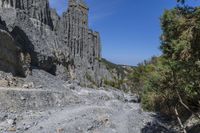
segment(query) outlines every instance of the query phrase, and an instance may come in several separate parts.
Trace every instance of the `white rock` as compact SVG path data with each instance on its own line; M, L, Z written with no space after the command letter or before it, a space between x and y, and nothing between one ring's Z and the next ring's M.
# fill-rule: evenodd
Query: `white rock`
M10 125L13 125L14 124L14 120L12 119L7 119L7 123Z

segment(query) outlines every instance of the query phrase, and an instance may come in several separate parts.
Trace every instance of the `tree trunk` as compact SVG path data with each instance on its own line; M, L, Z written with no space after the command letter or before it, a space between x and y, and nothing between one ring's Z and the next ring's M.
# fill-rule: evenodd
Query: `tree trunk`
M183 101L177 89L176 88L176 92L178 96L179 100L179 101L181 104L183 106L191 113L199 119L200 119L200 116L191 110Z
M187 132L179 116L179 114L176 107L174 109L176 117L182 130L183 130L183 133L187 133Z

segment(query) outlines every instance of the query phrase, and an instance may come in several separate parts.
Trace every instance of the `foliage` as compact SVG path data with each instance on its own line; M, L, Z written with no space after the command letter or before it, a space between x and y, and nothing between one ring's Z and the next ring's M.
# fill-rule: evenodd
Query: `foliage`
M127 75L124 73L124 69L121 65L117 65L113 63L106 60L107 59L102 58L101 62L102 60L102 64L103 62L106 66L106 67L109 71L116 70L117 75L122 75L120 76L124 77Z
M122 84L123 84L123 80L116 80L114 81L104 80L104 84L112 87L120 89Z
M163 36L161 48L163 52L163 55L168 62L169 69L171 72L171 77L173 78L175 83L174 86L182 94L184 98L189 99L200 95L200 87L199 89L200 81L199 83L200 75L200 68L199 64L200 56L200 8L191 8L185 7L183 8L177 8L175 9L170 11L166 11L163 16L161 21L162 23L163 33L162 37Z
M180 111L184 107L191 112L189 113L199 110L200 92L200 27L200 7L193 8L189 7L178 7L171 10L166 10L161 19L161 24L163 32L161 39L161 48L163 55L159 57L153 57L150 61L146 61L138 66L135 70L131 77L135 82L136 86L140 87L142 99L143 107L149 110L160 111L169 114L174 114L173 110L177 107Z
M111 74L113 79L113 80L104 79L104 81L103 79L105 85L110 86L116 88L117 88L126 92L131 91L126 89L128 88L122 86L126 85L131 87L133 82L130 82L130 80L128 80L128 76L130 72L131 73L134 67L129 66L117 65L106 60L107 59L102 59L101 61L106 67Z
M183 115L190 114L194 114L198 117L195 112L200 111L200 7L190 7L184 6L182 7L177 7L171 10L166 10L163 15L161 19L161 26L163 32L161 36L161 49L163 54L159 57L153 57L150 61L145 61L132 69L126 77L127 80L123 80L127 83L129 82L133 82L128 84L131 86L133 92L137 91L141 96L142 98L142 104L145 109L154 111L158 111L166 114L173 115L177 117L177 111ZM116 83L110 82L106 82L116 87ZM115 68L112 64L108 64L109 68ZM186 1L178 1L183 3ZM119 70L116 71L120 72Z
M85 77L90 83L91 84L87 85L87 87L92 88L94 88L98 86L96 82L95 82L90 74L86 72Z
M185 2L185 0L178 0L176 1L182 4L186 3Z

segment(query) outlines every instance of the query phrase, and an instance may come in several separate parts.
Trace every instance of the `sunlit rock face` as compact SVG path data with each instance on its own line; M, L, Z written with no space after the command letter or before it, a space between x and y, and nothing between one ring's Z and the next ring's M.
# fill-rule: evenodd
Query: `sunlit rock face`
M48 0L0 0L0 18L5 24L7 28L15 43L16 47L20 50L23 55L30 55L30 64L25 66L29 66L30 72L32 68L42 69L50 73L58 76L65 79L76 79L80 81L83 85L93 82L93 84L98 85L102 84L102 80L106 75L105 66L100 62L101 58L101 45L100 36L98 32L89 29L88 24L88 15L89 9L87 5L81 0L69 0L68 8L66 12L64 12L62 16L58 15L55 10L50 8Z
M46 0L1 0L0 3L0 7L3 8L12 8L22 10L24 10L29 16L38 20L45 24L46 24L52 27L52 25L53 25L51 20L50 13L49 2Z
M63 44L67 46L69 49L69 59L73 61L73 66L71 66L78 70L76 71L75 69L75 75L86 75L86 73L91 76L93 77L94 81L100 80L99 79L97 72L100 68L99 60L101 59L100 41L100 37L98 32L91 31L88 27L88 13L89 9L86 4L82 1L70 0L68 6L68 11L64 12L59 25L56 31L58 31L61 36L63 40ZM84 80L85 77L79 77L79 80Z

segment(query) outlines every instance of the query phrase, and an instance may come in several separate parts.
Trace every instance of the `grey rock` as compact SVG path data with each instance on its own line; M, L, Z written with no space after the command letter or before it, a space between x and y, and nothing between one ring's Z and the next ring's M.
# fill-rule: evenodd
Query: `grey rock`
M132 94L126 94L125 97L125 101L128 102L139 103L140 101L140 97L139 96L135 94L136 95Z
M19 57L20 57L20 53L17 46L16 45L14 39L9 32L9 31L3 29L5 28L0 28L0 59L0 70L7 72L11 72L14 75L23 75L24 73L21 61ZM3 82L2 80L1 82Z
M0 121L3 121L8 118L8 115L5 113L1 113L0 116Z
M1 103L0 114L8 114L8 117L4 118L0 122L0 126L2 130L10 128L10 130L16 129L19 133L41 132L49 132L62 131L68 133L86 132L90 133L94 132L111 133L119 132L120 133L129 133L152 132L161 131L168 132L170 131L162 126L162 124L157 125L154 121L153 117L154 113L143 112L140 107L139 103L124 102L127 94L121 91L114 89L103 88L95 89L85 88L78 86L71 81L70 85L56 76L50 74L42 70L33 70L32 75L29 75L25 80L31 80L37 84L42 84L44 88L32 88L28 89L20 88L0 88L0 99ZM7 119L11 119L17 122L16 127L12 129L10 125L3 121ZM77 89L72 90L70 89L71 84ZM148 126L148 122L153 123Z
M184 123L184 125L186 129L189 133L198 133L200 130L200 120L193 115Z
M0 46L4 46L5 44L9 44L9 47L13 49L7 57L14 56L11 58L18 67L13 68L5 62L0 63L4 65L0 70L8 69L7 71L14 73L19 76L19 74L24 76L31 75L32 71L31 70L36 68L44 70L65 80L78 80L83 86L91 84L95 86L100 86L102 83L102 79L109 73L106 73L104 65L100 62L101 58L101 43L99 33L90 29L88 25L88 15L89 7L81 0L69 1L68 9L60 18L55 10L50 8L48 0L0 0L0 10L1 28L2 26L10 33L6 33L10 39L6 38L0 41ZM14 57L20 57L20 59L14 59ZM7 39L9 42L4 43ZM4 53L6 51L2 49ZM16 63L20 62L20 64Z
M26 100L26 98L22 96L19 98L22 100Z
M28 82L30 83L24 83L22 87L25 88L34 88L34 83L32 82Z
M14 120L12 119L8 119L6 120L9 125L13 125L14 124Z

